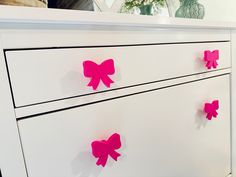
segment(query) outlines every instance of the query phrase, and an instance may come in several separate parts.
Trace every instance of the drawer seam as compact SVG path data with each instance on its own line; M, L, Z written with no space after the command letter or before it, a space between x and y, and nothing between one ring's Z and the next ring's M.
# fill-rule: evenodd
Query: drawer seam
M10 86L12 94L13 100L14 108L22 108L30 106L34 106L36 105L48 103L52 102L65 100L75 98L83 97L91 95L94 95L102 93L115 91L118 90L130 88L145 85L147 85L160 82L167 81L171 80L178 79L186 77L193 76L201 74L205 74L223 70L229 69L232 67L226 67L228 68L223 68L216 70L203 72L197 73L186 75L179 76L177 77L173 77L165 79L154 81L148 82L137 84L125 86L117 88L101 91L90 93L79 95L78 95L67 97L51 100L40 102L24 105L20 106L16 106L15 103L14 97L13 90L11 86L10 84ZM10 74L9 76L9 80L11 83Z
M231 41L229 40L222 40L220 41L206 41L182 42L178 42L160 43L150 43L136 44L112 45L103 45L85 46L68 46L50 47L45 47L27 48L12 48L4 49L4 53L8 51L15 51L32 50L49 50L62 49L66 49L83 48L102 48L119 47L132 47L145 46L162 45L172 45L191 44L208 43L226 43Z
M193 81L189 81L181 83L174 84L158 88L151 89L142 91L129 94L119 96L102 100L100 100L83 104L78 105L64 108L54 110L40 113L29 115L23 117L19 117L18 116L17 121L19 121L32 118L37 118L37 117L42 115L49 114L62 111L68 110L76 108L90 105L104 102L114 100L131 96L142 94L155 91L169 88L173 87L187 84L209 79L218 77L228 75L230 75L230 73L224 73L219 75L213 76L206 78L198 79Z

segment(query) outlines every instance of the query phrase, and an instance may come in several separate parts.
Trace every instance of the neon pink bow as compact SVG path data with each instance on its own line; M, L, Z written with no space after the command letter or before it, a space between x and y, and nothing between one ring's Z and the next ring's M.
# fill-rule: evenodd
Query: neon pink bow
M215 119L218 115L217 111L219 108L219 101L217 100L215 100L211 103L205 103L205 105L204 110L207 115L206 116L207 119L210 120L211 120L213 116Z
M121 146L120 135L116 133L112 134L108 140L106 140L96 141L92 142L91 147L92 145L92 153L94 156L94 157L98 158L97 163L96 163L98 166L101 165L104 167L106 164L109 155L110 156L116 161L120 155L120 154L115 151L115 150L120 148Z
M209 69L213 68L217 68L218 65L217 60L219 60L219 50L215 50L212 52L208 50L207 50L205 51L204 52L204 60L206 63L206 67Z
M114 62L113 59L109 59L104 61L99 65L97 64L92 61L90 61L88 60L83 62L84 72L84 76L87 77L91 78L90 82L89 82L88 86L92 86L94 91L95 90L96 90L100 82L100 80L103 82L106 87L110 87L110 84L113 83L114 83L109 77L108 75L113 75L115 72Z

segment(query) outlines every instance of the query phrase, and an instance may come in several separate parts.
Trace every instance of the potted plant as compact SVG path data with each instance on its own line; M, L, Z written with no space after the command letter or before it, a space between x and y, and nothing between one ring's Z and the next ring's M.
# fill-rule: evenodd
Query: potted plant
M164 6L165 4L165 0L125 0L124 7L125 5L125 8L129 10L134 8L138 8L140 10L140 14L145 15L152 15L152 12L153 6Z

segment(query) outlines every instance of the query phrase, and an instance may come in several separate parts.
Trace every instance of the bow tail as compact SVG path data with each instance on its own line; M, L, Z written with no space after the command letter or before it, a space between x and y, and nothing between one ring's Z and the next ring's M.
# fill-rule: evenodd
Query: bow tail
M212 62L211 61L207 61L206 66L208 69L211 69L212 66Z
M100 79L103 81L104 85L108 87L109 88L110 88L110 84L113 83L114 83L114 81L110 79L110 77L106 75L105 75Z
M208 120L211 120L213 116L213 114L211 113L207 113L207 116L206 116Z
M100 80L99 78L93 77L95 78L91 78L90 83L89 81L88 86L92 86L94 91L95 90L96 90L99 84Z
M98 166L101 165L104 167L105 167L108 157L108 155L103 155L99 157L96 163Z
M213 62L213 68L217 68L218 64L215 59Z
M218 114L215 110L212 114L212 115L215 119L218 115Z
M108 154L116 161L117 161L118 157L122 155L118 153L119 152L113 151Z

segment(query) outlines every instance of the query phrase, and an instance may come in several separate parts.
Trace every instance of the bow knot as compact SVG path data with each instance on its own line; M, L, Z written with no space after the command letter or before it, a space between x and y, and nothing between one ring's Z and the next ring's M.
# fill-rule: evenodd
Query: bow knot
M214 100L212 103L205 103L205 105L204 110L207 115L206 118L209 120L211 120L213 116L215 119L218 115L217 111L219 108L219 102L218 100Z
M110 78L108 75L113 75L115 72L114 62L113 59L109 59L104 61L100 64L100 65L88 60L83 62L84 72L84 76L87 77L91 78L90 82L89 82L88 86L92 86L93 90L96 90L101 80L103 82L105 86L109 88L111 83L114 83Z
M219 50L215 50L211 52L211 51L208 50L204 52L204 60L206 63L206 67L209 69L213 68L217 68L218 65L217 60L219 60Z
M109 156L115 160L116 162L120 155L119 153L115 151L115 150L120 148L121 146L120 135L116 133L112 135L111 135L109 139L107 140L96 141L92 142L91 147L92 145L92 153L94 156L94 157L98 158L97 163L96 163L98 166L101 165L104 167L106 164L108 157Z

